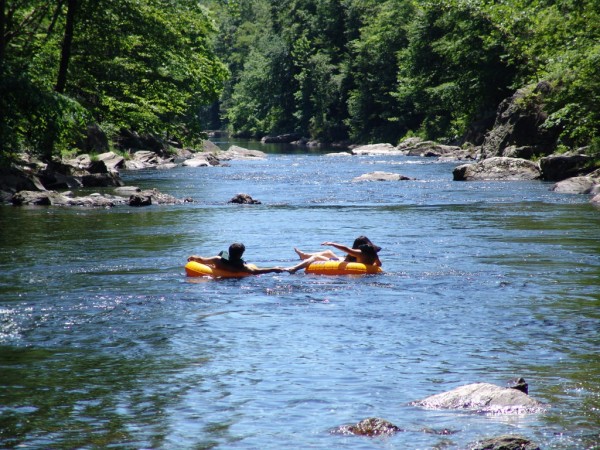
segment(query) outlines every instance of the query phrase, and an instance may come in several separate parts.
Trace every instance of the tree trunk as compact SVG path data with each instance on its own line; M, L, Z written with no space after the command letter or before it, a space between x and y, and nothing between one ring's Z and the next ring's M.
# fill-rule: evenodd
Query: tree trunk
M5 49L6 44L5 41L5 33L6 23L5 25L6 18L5 16L6 0L0 0L0 67L1 69L4 61Z
M71 54L75 17L77 6L77 0L68 0L67 5L67 13L65 31L62 47L60 63L55 91L59 93L64 93L67 80L67 72ZM5 0L0 0L1 3Z

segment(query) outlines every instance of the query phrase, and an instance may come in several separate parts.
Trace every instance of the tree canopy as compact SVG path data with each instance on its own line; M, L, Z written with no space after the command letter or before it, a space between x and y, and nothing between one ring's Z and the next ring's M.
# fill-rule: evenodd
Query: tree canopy
M257 136L274 133L295 131L309 137L324 140L349 139L361 142L394 141L408 135L460 142L474 122L490 123L500 102L517 89L546 80L554 88L546 106L550 114L547 126L561 126L561 143L567 146L584 145L599 137L599 84L599 2L591 0L420 0L239 0L227 2L209 2L228 26L220 29L220 39L235 45L224 46L219 54L229 66L233 77L222 99L222 114L232 131Z
M21 0L12 2L0 1L0 139L4 153L21 149L29 149L50 157L54 152L73 145L89 123L100 124L110 135L124 129L164 136L175 136L181 139L191 138L202 128L197 119L201 106L217 100L228 71L213 52L211 37L215 29L207 11L193 0L60 0L56 1Z
M75 145L87 125L96 124L113 137L123 129L192 141L207 127L227 127L235 133L250 136L294 132L321 141L393 142L410 135L456 142L467 139L469 128L478 123L490 124L500 102L514 91L543 81L553 88L544 101L548 115L545 126L561 129L559 144L570 147L600 142L600 3L595 0L325 0L17 0L0 0L0 138L2 155L26 148L47 156Z

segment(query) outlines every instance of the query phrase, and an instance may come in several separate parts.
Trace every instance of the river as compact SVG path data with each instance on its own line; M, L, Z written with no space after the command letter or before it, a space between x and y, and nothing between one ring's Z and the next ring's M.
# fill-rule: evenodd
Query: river
M600 210L585 196L557 194L545 182L453 182L453 164L415 157L327 156L325 151L285 151L269 146L266 160L232 161L225 167L122 172L125 183L196 200L186 205L103 209L0 206L0 448L51 449L429 449L434 448L463 449L476 440L505 433L526 436L545 449L600 449ZM294 246L312 252L328 240L349 244L363 233L379 246L385 274L362 277L327 277L304 274L271 274L237 280L186 278L183 267L189 254L213 255L238 240L246 245L245 259L261 266L295 264ZM519 375L527 379L532 397L552 405L546 413L526 416L492 416L460 411L432 411L409 406L409 402L465 384L483 381L500 385ZM333 435L331 428L379 416L406 430L388 439ZM416 179L411 181L352 183L354 177L373 171L397 172ZM226 203L237 193L249 193L260 205L234 205ZM422 430L452 430L448 436ZM245 147L263 149L259 144L244 143Z

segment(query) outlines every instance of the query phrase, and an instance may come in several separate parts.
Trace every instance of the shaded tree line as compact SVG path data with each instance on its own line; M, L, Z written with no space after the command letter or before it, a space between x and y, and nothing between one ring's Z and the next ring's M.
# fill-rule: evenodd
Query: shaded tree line
M491 126L499 103L518 89L545 81L553 88L545 100L548 117L544 126L560 128L560 146L569 147L598 143L600 113L600 3L593 0L352 0L215 0L208 2L218 22L217 52L230 69L231 74L220 101L221 119L234 132L247 137L292 132L323 141L350 140L357 142L396 141L410 135L456 142L478 139L470 130Z
M0 155L5 157L22 150L34 152L48 158L59 152L73 148L82 138L88 125L97 124L112 138L124 129L184 140L197 138L202 127L199 119L203 106L217 100L227 75L227 69L213 52L211 38L215 31L214 23L205 9L194 0L0 0Z
M47 157L76 147L90 124L98 124L109 137L116 138L123 129L192 142L208 127L227 127L233 132L251 137L292 132L323 141L393 142L410 135L455 142L478 139L472 130L489 128L499 103L517 89L545 81L553 90L543 99L548 116L544 125L560 129L560 145L571 147L594 143L599 148L600 97L600 3L595 0L325 0L31 0L0 0L0 155L5 157L25 149Z

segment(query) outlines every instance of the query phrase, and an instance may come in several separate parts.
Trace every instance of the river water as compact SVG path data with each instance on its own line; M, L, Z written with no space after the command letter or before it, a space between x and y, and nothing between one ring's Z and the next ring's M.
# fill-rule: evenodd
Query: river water
M227 166L122 173L125 183L196 200L188 205L101 209L0 206L0 448L53 449L125 448L130 449L399 449L464 448L480 438L512 433L530 438L545 449L600 449L600 209L589 204L589 197L552 193L544 182L453 182L453 164L412 157L327 156L322 152L284 152L270 147L266 160L233 161ZM379 245L385 274L363 277L327 277L304 274L271 274L237 280L186 279L183 268L189 254L213 255L237 240L246 244L246 260L262 266L295 264L294 246L313 252L326 239L349 244L362 233ZM551 405L547 413L525 416L491 416L462 411L432 411L409 406L409 402L471 382L502 384L519 375L527 379L531 396ZM331 428L379 416L406 430L388 439L333 435ZM352 183L353 177L378 170L412 176L415 181ZM230 205L228 200L242 191L261 201L261 205Z

